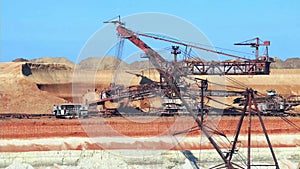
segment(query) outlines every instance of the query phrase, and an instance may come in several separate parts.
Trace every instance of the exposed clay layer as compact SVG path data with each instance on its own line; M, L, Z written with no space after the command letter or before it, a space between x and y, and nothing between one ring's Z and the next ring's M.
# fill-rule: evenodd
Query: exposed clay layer
M12 142L12 144L4 144L0 146L1 151L25 151L70 149L74 150L85 149L134 149L138 148L149 149L212 149L213 147L207 142L200 144L199 139L205 140L205 136L199 131L193 132L186 135L177 135L175 140L173 134L196 125L188 117L161 117L149 121L149 117L142 117L130 119L119 117L103 119L95 118L82 120L76 119L71 120L43 119L28 119L20 120L16 119L8 120L4 120L0 122L0 134L1 140L6 140L6 142ZM272 143L274 147L296 147L300 145L300 133L297 129L292 127L278 117L265 117L264 121L270 137L273 138ZM231 139L235 132L236 127L239 117L224 117L219 121L207 121L206 124L212 126L217 126L220 132L226 133ZM252 118L252 137L253 141L252 145L255 147L267 147L258 118ZM245 147L247 144L247 121L245 120L241 130L240 142L241 141L240 147ZM93 138L111 138L107 141L98 145L99 141ZM293 123L300 124L300 117L289 118ZM42 144L34 143L34 140L42 140L40 139L49 140ZM26 145L19 145L15 140L25 141ZM66 141L73 137L76 141ZM132 140L126 143L126 139ZM177 141L181 142L179 145Z

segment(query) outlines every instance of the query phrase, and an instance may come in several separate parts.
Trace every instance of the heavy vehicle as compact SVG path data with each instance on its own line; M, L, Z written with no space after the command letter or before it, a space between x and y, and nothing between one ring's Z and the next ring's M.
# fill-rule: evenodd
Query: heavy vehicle
M282 95L277 94L276 90L272 89L266 90L267 94L266 95L262 95L256 98L257 106L259 111L263 113L264 115L275 116L287 115L291 115L295 116L297 114L293 112L293 111L296 106L300 105L300 96L298 95L291 95L287 97L283 97ZM238 98L234 100L234 103L239 104L240 106L244 105L246 100L243 98Z
M52 112L56 117L57 118L84 118L88 117L88 106L80 104L66 103L64 104L58 105L54 105L53 108L53 112Z

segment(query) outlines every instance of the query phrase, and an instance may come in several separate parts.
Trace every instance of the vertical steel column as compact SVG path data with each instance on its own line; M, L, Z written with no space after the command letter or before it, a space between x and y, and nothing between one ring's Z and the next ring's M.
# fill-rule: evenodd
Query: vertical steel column
M241 116L238 124L236 134L235 132L235 137L233 142L232 147L229 153L230 153L229 156L229 161L231 161L234 153L234 151L236 147L237 141L238 143L238 139L240 132L241 128L245 115L245 114L247 110L248 102L250 95L249 90L248 92L248 88L247 90L246 103L244 106L242 115Z
M248 147L247 156L247 169L250 169L251 167L250 168L251 164L251 126L252 128L251 123L251 108L252 102L253 92L252 90L250 94L249 92L250 96L250 97L247 104L248 106L248 145L247 149Z
M265 127L264 123L259 110L258 109L256 101L254 100L254 103L255 109L257 112L262 128L268 144L270 150L272 155L272 157L274 161L276 168L277 169L279 169L279 167L277 159L275 153L274 153L272 145L268 136L267 131ZM254 95L252 94L253 96L252 97L254 98Z
M207 80L201 80L201 122L203 125L204 117L204 90L207 90L207 86L208 88L207 84Z

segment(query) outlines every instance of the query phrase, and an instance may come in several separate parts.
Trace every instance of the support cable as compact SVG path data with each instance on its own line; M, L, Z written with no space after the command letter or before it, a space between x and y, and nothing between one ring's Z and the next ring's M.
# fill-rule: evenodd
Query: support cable
M300 131L300 127L296 124L290 120L285 117L281 116L281 119L285 121L285 122L299 131Z

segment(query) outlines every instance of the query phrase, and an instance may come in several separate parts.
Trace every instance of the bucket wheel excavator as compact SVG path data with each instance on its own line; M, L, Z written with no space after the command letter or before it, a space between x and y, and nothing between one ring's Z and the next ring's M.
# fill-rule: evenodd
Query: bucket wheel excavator
M166 98L180 100L181 104L189 115L195 120L199 130L201 130L215 149L222 160L223 163L212 168L227 168L231 169L236 168L244 168L232 160L236 150L236 146L238 143L238 136L245 116L249 117L248 123L250 127L248 131L248 153L247 168L251 168L252 164L251 163L250 151L251 145L251 117L253 114L258 115L270 149L274 162L273 166L277 169L279 168L274 152L265 127L261 117L254 98L255 92L251 89L245 89L244 95L246 99L246 102L239 122L234 140L231 144L231 148L225 153L220 147L213 137L213 133L209 127L204 124L204 96L207 90L208 82L206 79L196 78L189 75L269 75L270 71L270 65L273 59L268 56L268 47L271 43L268 41L261 43L259 38L254 38L255 42L249 41L235 44L238 45L249 45L256 48L256 58L252 60L247 58L242 57L217 51L194 45L147 34L135 32L125 27L125 24L121 22L119 17L119 20L106 22L115 24L119 37L128 40L144 52L146 56L159 73L160 77L160 81L158 82L149 81L146 84L141 84L139 89L136 88L135 93L131 95L129 89L124 90L125 95L130 98L138 96L142 99L155 95L156 92L163 93ZM180 52L178 46L183 46L187 48L196 49L214 53L234 58L236 60L217 62L208 62L200 60L186 60L178 61L177 56ZM167 42L177 45L172 47L173 50L174 60L170 62L166 60L157 52L139 38L141 36ZM258 51L260 46L265 46L267 53L263 56L259 57ZM199 88L195 90L191 89L188 82L192 80L197 82ZM195 109L195 100L199 98L201 96L201 105ZM225 96L232 94L232 93L224 91L226 92L219 92L218 94ZM148 86L143 89L144 85ZM121 98L120 94L117 99ZM250 105L254 105L255 109Z

